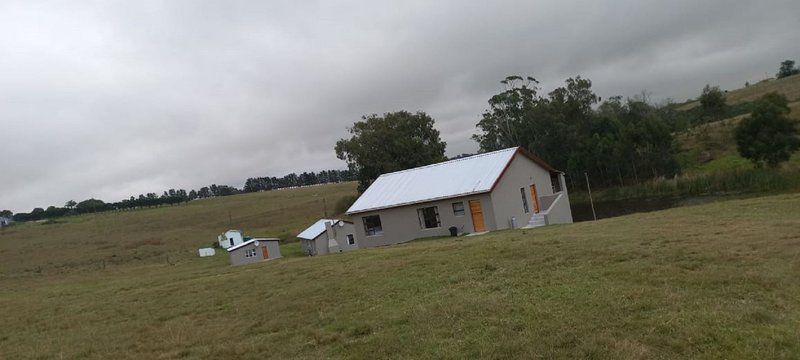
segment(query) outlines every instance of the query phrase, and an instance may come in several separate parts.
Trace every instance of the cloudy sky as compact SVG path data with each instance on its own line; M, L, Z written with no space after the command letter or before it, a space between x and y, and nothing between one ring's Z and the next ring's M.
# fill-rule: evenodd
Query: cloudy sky
M336 140L347 135L345 128L365 114L402 110L423 110L434 116L451 155L477 150L469 138L489 96L501 90L499 80L510 74L534 75L547 91L575 74L590 78L599 96L632 96L646 89L654 99L694 97L706 82L731 89L773 75L781 59L800 59L800 1L476 1L468 5L466 1L329 1L5 1L0 1L0 208L18 211L92 197L114 202L129 195L175 188L196 188L213 183L241 186L247 177L346 167L332 152Z

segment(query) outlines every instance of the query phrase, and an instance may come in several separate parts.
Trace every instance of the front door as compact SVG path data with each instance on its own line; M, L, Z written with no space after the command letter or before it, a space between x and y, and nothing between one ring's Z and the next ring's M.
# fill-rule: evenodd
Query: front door
M532 199L534 211L534 213L539 213L540 211L540 206L537 193L536 186L537 185L534 184L530 185L530 191Z
M475 232L481 232L486 231L485 226L483 214L480 201L478 200L470 200L469 205L470 209Z
M267 246L263 246L262 249L263 259L269 259L269 252Z

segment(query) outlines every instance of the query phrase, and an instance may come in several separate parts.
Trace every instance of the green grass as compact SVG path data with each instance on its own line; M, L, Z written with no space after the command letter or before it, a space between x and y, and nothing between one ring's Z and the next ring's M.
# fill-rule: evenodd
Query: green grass
M246 235L278 237L287 242L295 241L294 236L324 215L326 206L329 217L333 212L333 205L341 199L355 194L356 183L339 184L272 191L198 200L181 205L123 212L110 212L60 218L55 223L46 225L35 222L20 224L0 230L0 278L35 273L62 273L76 271L87 271L128 264L159 264L180 262L195 258L198 248L210 246L219 234L230 228L243 229ZM45 256L31 255L41 253L45 249L49 253Z
M0 280L0 321L0 358L478 358L794 358L800 350L800 195L794 194L713 203L562 226L496 232L481 236L416 241L403 245L316 257L291 257L242 267L229 267L225 253L212 258L187 257L175 263L126 263L98 270L6 276ZM55 235L33 251L13 256L56 258L60 238ZM118 235L107 241L126 244L122 229L105 229ZM3 256L8 256L8 238L2 235ZM88 220L82 226L95 228ZM37 230L19 227L20 232Z

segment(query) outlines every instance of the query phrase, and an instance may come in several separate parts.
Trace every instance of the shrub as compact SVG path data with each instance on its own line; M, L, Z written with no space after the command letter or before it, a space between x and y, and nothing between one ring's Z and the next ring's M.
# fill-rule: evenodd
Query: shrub
M789 160L793 152L800 148L800 140L797 136L797 130L791 120L785 115L789 113L788 101L785 96L775 93L765 95L753 105L753 111L751 116L742 120L735 130L735 137L738 150L741 156L751 160L758 167L765 165L775 168L779 163Z
M336 203L334 209L336 214L344 214L351 205L358 199L358 195L351 195L340 198Z

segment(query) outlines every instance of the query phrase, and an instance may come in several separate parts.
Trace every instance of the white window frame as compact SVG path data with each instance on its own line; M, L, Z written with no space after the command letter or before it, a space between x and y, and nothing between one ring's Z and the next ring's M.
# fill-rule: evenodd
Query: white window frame
M466 209L463 201L458 201L460 202L454 202L451 204L453 211L454 216L459 217L465 216L466 212ZM456 212L455 206L459 203L461 207L460 214Z
M417 209L418 217L421 229L426 230L434 229L438 229L442 227L441 222L441 217L438 210L438 206L430 206L426 207ZM433 208L435 213L436 227L427 227L424 217L424 211Z
M346 236L348 245L355 245L355 239L354 234L347 234Z

